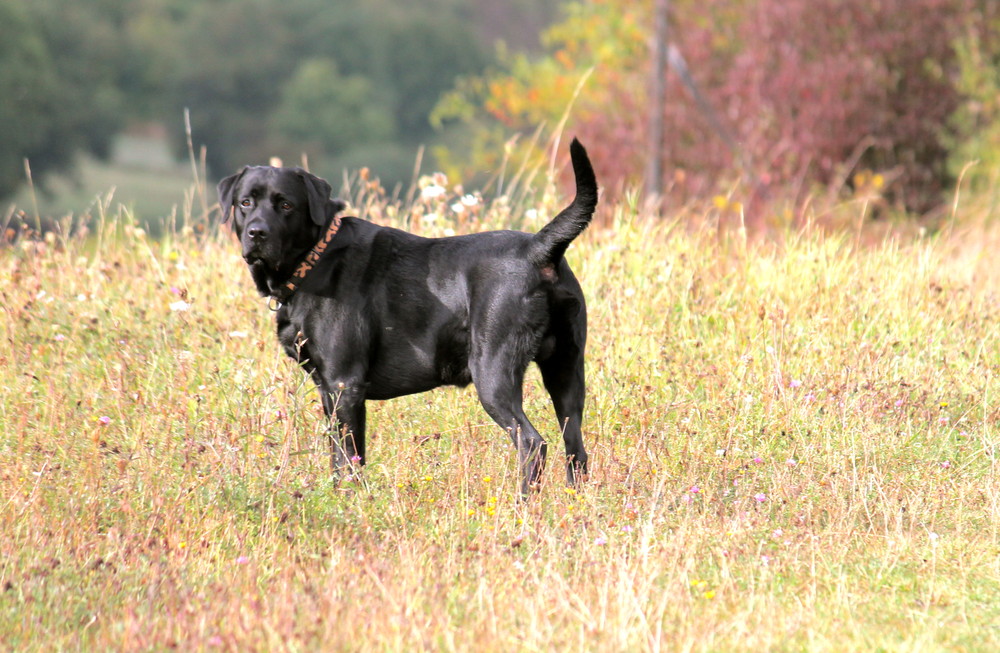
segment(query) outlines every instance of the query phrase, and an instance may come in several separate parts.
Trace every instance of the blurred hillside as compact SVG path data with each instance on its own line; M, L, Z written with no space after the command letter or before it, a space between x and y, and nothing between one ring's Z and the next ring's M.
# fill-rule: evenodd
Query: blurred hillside
M315 171L338 180L344 167L369 166L388 186L409 181L420 147L449 142L449 129L434 129L427 118L442 94L454 86L457 76L482 72L493 62L498 40L520 49L539 47L538 33L555 16L555 1L493 3L482 0L419 0L403 3L375 0L97 0L86 2L0 0L0 145L0 195L27 209L32 200L26 185L25 159L29 160L42 212L78 211L114 186L119 199L143 212L167 213L171 208L159 196L183 197L175 190L191 183L183 110L189 109L196 155L204 151L210 177L216 178L244 164L265 162L274 155L298 164L305 156Z
M59 192L37 194L41 213L75 210L113 185L124 204L162 215L171 209L154 198L169 185L191 183L184 113L189 110L194 157L204 157L209 179L273 157L308 166L338 186L344 172L366 167L388 190L410 183L416 162L473 186L498 174L549 166L550 144L565 132L586 141L605 191L613 196L642 188L673 206L707 198L737 210L748 225L810 214L807 205L860 197L871 207L870 216L944 217L960 182L973 189L990 212L1000 203L1000 4L993 0L586 0L576 2L460 0L337 0L97 0L69 5L62 0L0 0L0 178L0 196L34 208L33 194L23 189L27 158L36 184Z

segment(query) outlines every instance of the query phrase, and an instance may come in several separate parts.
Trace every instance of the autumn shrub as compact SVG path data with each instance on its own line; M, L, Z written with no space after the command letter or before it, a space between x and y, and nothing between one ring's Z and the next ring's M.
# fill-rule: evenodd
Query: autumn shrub
M882 172L890 183L889 196L906 209L925 211L940 201L942 189L950 184L947 145L954 129L949 119L960 105L955 43L984 10L973 0L765 0L750 2L676 0L671 5L669 41L683 59L705 104L697 103L675 68L668 69L664 174L671 193L684 197L707 195L735 182L737 174L764 188L794 182L793 188L839 185L857 167ZM570 129L588 143L608 189L640 183L648 155L651 1L597 0L569 5L564 20L544 35L550 54L543 59L511 58L507 69L472 83L467 79L439 108L439 115L476 119L481 140L509 136L512 131L531 132L541 121L555 127L572 102ZM588 78L574 103L576 84L587 74Z

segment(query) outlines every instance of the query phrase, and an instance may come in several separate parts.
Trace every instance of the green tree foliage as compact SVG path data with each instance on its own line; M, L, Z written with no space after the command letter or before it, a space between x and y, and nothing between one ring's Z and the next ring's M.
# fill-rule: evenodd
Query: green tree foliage
M439 137L427 119L441 94L453 86L456 76L476 72L486 66L493 43L481 40L474 21L497 15L498 8L486 0L417 0L407 3L384 0L94 0L83 2L61 0L0 0L0 169L0 196L7 195L24 178L23 159L29 158L36 177L68 167L80 150L101 156L108 151L112 136L135 122L152 121L166 123L180 153L185 152L184 109L190 110L195 146L205 145L211 173L221 174L246 163L262 162L274 154L293 161L306 151L316 164L354 153L378 151L382 160L406 158L404 169L411 169L417 146Z
M0 93L6 100L0 103L0 163L0 196L10 193L23 173L22 157L34 157L47 151L47 141L40 125L22 119L26 115L45 115L53 102L56 87L54 66L48 56L44 43L32 26L25 10L14 6L0 6L0 58L5 64L0 69Z
M967 30L955 45L960 72L956 86L962 92L964 100L951 120L956 133L951 141L949 164L953 174L958 177L970 162L976 164L966 170L968 182L974 190L981 192L992 190L995 195L1000 192L1000 7L991 0L984 0L970 17Z
M206 145L209 167L218 175L245 163L266 163L272 141L267 128L270 116L279 102L285 83L292 77L298 52L296 33L289 23L281 5L275 2L232 0L212 0L198 5L182 13L172 35L170 52L160 53L164 62L165 87L163 115L172 117L180 126L184 109L189 109L196 143ZM183 131L173 129L180 152L184 145Z
M77 151L88 151L99 155L107 153L110 136L118 127L118 115L124 103L130 58L127 54L128 46L115 36L122 19L111 1L89 4L87 9L53 0L40 0L32 3L0 2L0 119L0 197L7 195L24 179L24 160L28 159L35 177L41 179L45 173L70 166Z
M210 167L218 173L275 154L294 159L302 150L331 157L390 138L415 146L435 136L427 118L441 94L452 86L456 76L481 70L487 60L484 48L460 17L453 3L437 0L408 4L374 0L347 0L334 6L324 0L215 0L196 7L181 18L178 29L181 46L174 54L168 79L174 104L171 110L179 115L181 107L190 107L196 140L206 143Z
M391 138L395 130L394 115L386 102L376 99L376 92L368 78L359 75L345 76L340 74L334 61L326 58L316 58L303 61L283 91L280 103L275 112L274 123L278 133L309 149L332 153L342 151L367 140L379 142Z

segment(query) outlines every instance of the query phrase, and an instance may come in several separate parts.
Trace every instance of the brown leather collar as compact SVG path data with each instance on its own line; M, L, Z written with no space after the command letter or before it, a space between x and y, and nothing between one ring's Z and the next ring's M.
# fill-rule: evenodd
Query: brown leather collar
M341 216L335 216L323 236L300 263L290 278L271 293L271 297L277 301L277 306L272 306L272 310L276 310L282 304L286 303L297 290L299 286L320 259L332 240L339 230L341 223Z

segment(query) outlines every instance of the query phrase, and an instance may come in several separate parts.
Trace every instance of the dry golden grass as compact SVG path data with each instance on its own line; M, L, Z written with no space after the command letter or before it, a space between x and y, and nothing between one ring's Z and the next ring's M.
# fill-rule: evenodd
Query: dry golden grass
M370 464L362 476L337 486L329 482L318 396L311 384L277 349L269 313L255 294L231 236L181 230L155 242L131 227L128 214L93 223L89 236L19 244L0 253L0 648L11 650L457 650L461 651L1000 650L1000 480L998 476L998 300L994 259L999 233L983 225L951 229L945 235L859 247L857 238L802 230L749 242L740 233L696 228L709 212L672 220L639 219L625 202L572 246L569 255L588 296L591 326L585 435L594 465L589 483L573 492L553 465L541 492L528 504L518 504L513 450L477 404L473 390L452 389L370 405ZM409 227L433 234L509 224L525 212L470 201L459 219L449 199L421 207ZM548 401L534 372L526 388L528 412L559 453L561 445ZM354 203L379 220L394 221L400 213L361 193ZM544 205L524 226L536 229L551 211Z

